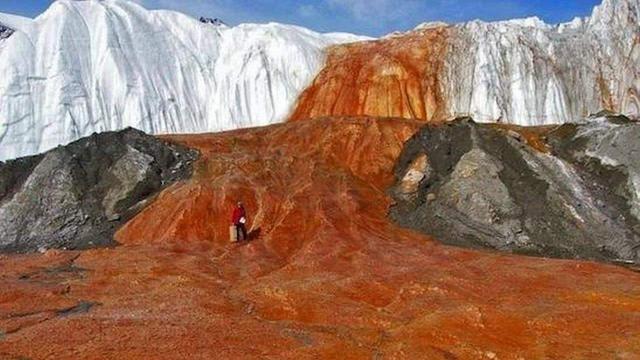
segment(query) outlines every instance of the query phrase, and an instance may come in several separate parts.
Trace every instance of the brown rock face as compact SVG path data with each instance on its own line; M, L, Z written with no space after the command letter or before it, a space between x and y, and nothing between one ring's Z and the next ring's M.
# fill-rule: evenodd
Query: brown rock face
M122 246L79 253L48 253L44 255L0 257L0 358L111 359L142 358L165 359L372 359L451 359L632 358L640 352L640 276L635 272L603 264L521 257L441 246L422 235L397 227L386 218L390 201L385 192L392 180L392 169L403 144L420 126L419 121L335 118L308 121L211 135L175 136L174 140L201 150L193 179L174 184L116 235ZM228 244L228 223L233 202L240 197L247 206L252 242Z
M293 121L325 116L357 116L362 115L384 117L398 117L431 121L443 115L445 104L441 91L440 80L444 63L450 29L446 27L441 27L414 32L400 37L336 46L329 49L326 65L310 87L301 95L296 108L291 117Z

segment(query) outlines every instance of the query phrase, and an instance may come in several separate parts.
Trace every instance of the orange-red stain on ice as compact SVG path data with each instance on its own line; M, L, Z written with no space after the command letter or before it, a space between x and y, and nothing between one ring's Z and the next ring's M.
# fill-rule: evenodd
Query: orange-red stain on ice
M451 27L435 27L398 36L389 37L378 40L333 46L327 52L326 64L313 82L301 95L290 119L295 121L326 116L349 116L362 115L384 117L397 117L427 121L439 120L446 115L446 100L441 90L441 83L444 72L445 62Z

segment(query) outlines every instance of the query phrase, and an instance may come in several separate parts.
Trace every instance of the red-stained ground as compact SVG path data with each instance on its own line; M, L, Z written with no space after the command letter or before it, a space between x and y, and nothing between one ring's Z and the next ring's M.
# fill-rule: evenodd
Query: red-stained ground
M323 119L215 134L170 137L202 151L193 179L171 186L116 235L122 246L111 249L0 257L0 359L183 359L640 359L640 274L620 267L586 262L532 258L442 246L425 236L395 226L385 217L391 202L384 192L392 181L392 166L404 142L421 124L407 120ZM228 244L228 219L235 199L245 201L255 239L245 244Z

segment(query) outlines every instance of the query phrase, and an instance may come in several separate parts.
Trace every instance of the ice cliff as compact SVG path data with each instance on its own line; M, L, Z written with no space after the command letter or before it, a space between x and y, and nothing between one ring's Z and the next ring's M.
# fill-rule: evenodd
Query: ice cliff
M363 38L344 34L319 34L303 28L277 24L245 24L234 27L208 23L177 12L147 10L133 2L123 0L85 1L60 0L53 3L48 10L33 20L0 13L0 23L16 32L0 44L0 160L41 152L92 133L120 129L130 126L152 133L182 133L214 131L269 124L284 119L298 96L323 65L323 49L329 45Z

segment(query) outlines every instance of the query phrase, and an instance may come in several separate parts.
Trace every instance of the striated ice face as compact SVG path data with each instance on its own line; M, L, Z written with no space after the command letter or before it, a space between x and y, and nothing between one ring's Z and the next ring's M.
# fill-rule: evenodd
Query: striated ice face
M131 126L150 133L183 133L217 131L242 127L266 125L283 120L298 96L321 68L324 60L323 49L329 45L363 39L348 34L319 34L299 27L276 24L246 24L234 27L218 26L172 11L149 11L129 1L118 0L88 1L61 0L53 3L45 13L33 20L0 14L0 23L11 23L17 31L0 46L0 160L41 152L92 133Z
M640 103L637 95L640 88L640 75L638 71L640 63L640 0L604 0L601 6L595 8L591 18L583 19L578 18L569 23L552 27L535 18L488 23L477 21L455 26L446 62L443 89L452 116L471 115L478 121L487 122L496 120L523 125L537 125L572 121L605 109L637 117L640 113Z
M186 133L216 131L269 124L285 120L299 96L324 66L324 49L331 45L367 39L347 34L319 34L303 28L276 24L227 26L217 19L197 19L172 11L149 11L129 0L85 1L57 0L44 14L33 20L0 13L0 146L0 160L37 153L92 133L131 126L150 133ZM555 27L535 18L488 23L477 21L452 26L444 65L438 82L448 117L468 115L481 122L499 121L524 125L536 125L574 121L604 109L637 117L640 113L640 0L603 0L590 18L578 18ZM441 23L427 23L418 27L423 30L445 25Z

